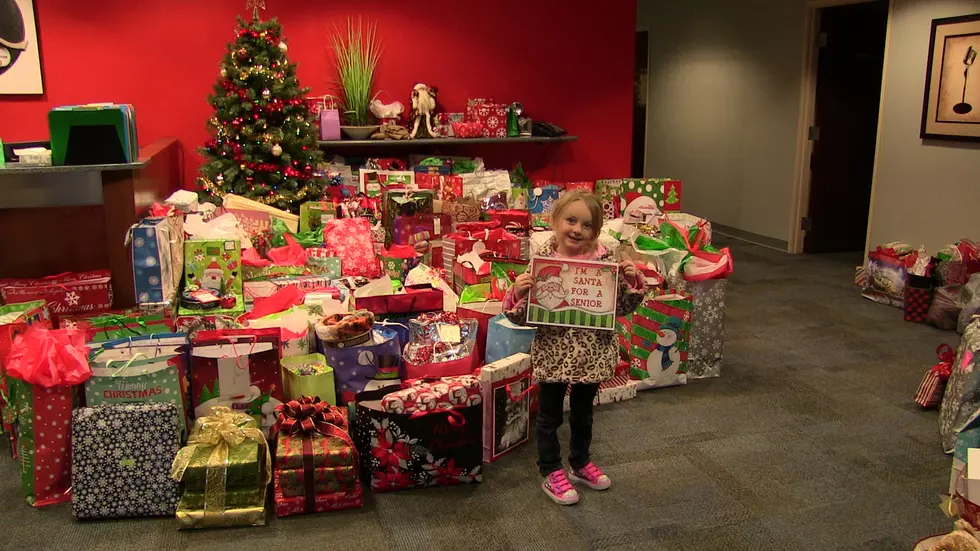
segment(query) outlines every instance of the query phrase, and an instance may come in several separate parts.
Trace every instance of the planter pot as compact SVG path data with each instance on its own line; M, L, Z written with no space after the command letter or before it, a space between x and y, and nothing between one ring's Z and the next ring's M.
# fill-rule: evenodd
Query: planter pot
M341 126L340 128L343 134L348 138L354 140L366 140L371 138L369 137L379 129L379 125L370 125L368 126Z

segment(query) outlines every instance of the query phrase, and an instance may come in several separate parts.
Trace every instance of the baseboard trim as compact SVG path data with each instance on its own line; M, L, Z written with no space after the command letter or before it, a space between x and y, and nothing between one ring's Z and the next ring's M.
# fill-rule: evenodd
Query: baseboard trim
M789 251L789 244L787 240L782 240L761 235L716 223L712 222L712 232L760 246L784 252Z

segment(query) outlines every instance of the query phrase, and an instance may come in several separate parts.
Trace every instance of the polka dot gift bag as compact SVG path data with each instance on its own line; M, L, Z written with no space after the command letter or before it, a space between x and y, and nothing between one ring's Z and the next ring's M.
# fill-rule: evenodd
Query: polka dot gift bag
M69 501L71 497L71 428L72 410L80 396L80 385L91 376L84 331L75 330L50 330L34 323L21 335L16 337L5 363L9 387L15 406L15 426L18 433L18 454L20 458L22 487L28 503L38 507Z

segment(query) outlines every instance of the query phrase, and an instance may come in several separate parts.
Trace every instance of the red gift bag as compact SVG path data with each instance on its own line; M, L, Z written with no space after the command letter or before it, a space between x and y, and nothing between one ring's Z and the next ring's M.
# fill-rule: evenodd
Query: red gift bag
M492 210L487 212L490 221L494 221L499 222L500 226L508 230L513 229L525 231L530 229L531 225L531 218L530 213L526 210L509 209L500 211Z
M443 309L443 292L428 285L419 285L417 286L405 286L405 293L384 296L364 297L355 297L355 309L367 309L377 315L418 313L430 311L439 311Z
M0 323L0 423L2 423L2 432L6 432L10 437L12 457L16 459L17 455L16 437L13 425L13 419L15 415L13 402L9 400L10 395L4 375L4 360L9 353L16 336L24 332L31 324L39 324L48 329L53 327L47 307L44 301L35 301L27 303L9 304L5 306L0 306L0 316L10 320L5 323ZM10 408L9 414L5 412L6 408Z
M475 353L460 359L441 362L430 362L422 364L415 364L406 360L404 364L405 380L417 379L429 379L445 377L452 377L472 374L479 366L479 359Z
M489 323L492 318L501 313L503 303L499 301L490 301L486 302L461 305L457 308L457 312L461 318L471 318L477 320L478 324L477 341L476 348L473 354L477 356L479 365L482 365L485 361L486 347L488 333Z
M596 181L578 181L574 182L567 182L561 185L564 189L566 191L577 189L593 193L595 192L596 185Z
M952 371L952 366L956 356L955 351L947 344L940 344L936 350L939 361L927 372L918 388L914 401L923 408L936 408L942 401L946 385Z
M111 277L109 269L76 273L68 272L43 278L23 279L0 279L0 293L5 304L29 302L42 299L47 302L50 313L56 317L61 314L72 314L84 312L93 312L111 308L113 298L110 282Z
M260 329L229 329L199 332L194 336L191 346L191 403L196 417L206 416L214 406L225 406L249 414L259 422L264 434L268 437L276 421L275 408L283 402L283 385L280 366L281 356L281 328L264 328Z
M71 497L71 428L72 410L81 400L81 384L91 377L84 332L76 330L50 330L35 322L23 334L17 336L5 361L9 390L16 408L14 423L18 434L17 453L20 460L22 489L29 504L38 507L69 501Z

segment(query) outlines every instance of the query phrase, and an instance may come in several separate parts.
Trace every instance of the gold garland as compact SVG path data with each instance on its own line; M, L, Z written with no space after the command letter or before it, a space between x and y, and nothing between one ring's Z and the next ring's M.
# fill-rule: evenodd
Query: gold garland
M203 176L197 179L199 186L212 195L220 198L229 193L222 189L208 178ZM251 200L267 205L273 205L279 202L290 202L290 200L283 195L274 191L268 195L257 197L250 197ZM301 200L309 196L309 186L304 186L292 195L292 199Z

